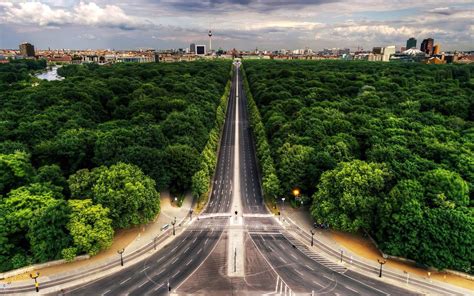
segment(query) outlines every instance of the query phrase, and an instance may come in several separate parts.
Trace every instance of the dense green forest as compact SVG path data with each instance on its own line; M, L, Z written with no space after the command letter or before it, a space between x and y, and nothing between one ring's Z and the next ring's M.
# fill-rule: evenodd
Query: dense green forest
M311 215L320 223L326 222L333 228L345 231L368 233L373 236L381 249L388 254L410 258L420 263L442 269L450 268L473 273L474 247L474 66L352 62L274 61L243 61L251 93L249 102L255 101L259 112L254 110L252 118L262 122L253 122L257 140L257 150L264 175L273 179L272 186L267 186L266 193L272 196L290 196L293 188L301 188L303 201L310 205ZM275 165L273 176L271 165Z
M228 88L231 61L163 64L117 64L112 66L84 65L72 65L59 68L58 73L67 78L61 81L39 81L28 73L46 67L45 61L24 60L0 65L0 272L28 264L61 258L71 259L77 254L94 254L110 246L115 230L145 223L153 219L160 212L159 192L167 188L174 194L180 194L192 189L193 175L202 169L204 148L214 141L217 126L222 124L219 120L223 102L221 96Z

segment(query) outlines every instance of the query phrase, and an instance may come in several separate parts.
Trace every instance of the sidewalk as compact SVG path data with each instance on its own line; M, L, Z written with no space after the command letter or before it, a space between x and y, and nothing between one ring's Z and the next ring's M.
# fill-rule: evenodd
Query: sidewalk
M362 260L376 267L378 266L377 259L381 259L382 255L379 251L368 238L364 238L359 235L330 230L313 229L316 231L314 239L319 240L330 247L336 250L343 250L344 260L351 260L352 258ZM430 282L434 280L440 282L458 286L467 289L474 290L474 281L458 276L441 272L437 272L431 271L430 278L428 275L428 270L417 267L412 264L400 262L395 260L387 259L387 262L384 266L384 270L392 270L401 273L407 272L410 276L415 275ZM294 209L288 206L285 206L283 215L290 218L294 222L301 228L309 232L313 227L313 221L307 209Z
M176 218L177 224L189 217L190 210L193 205L193 199L191 194L187 194L181 207L175 206L173 200L170 196L169 192L165 191L160 193L161 199L160 205L161 209L160 213L155 220L146 225L139 226L134 228L118 230L115 235L112 246L87 260L76 261L40 269L33 271L41 273L38 279L42 282L68 274L76 273L79 270L85 270L94 266L98 266L120 258L116 251L125 248L123 255L125 256L139 249L150 242L162 232L161 227L167 223L172 227L171 222ZM24 281L32 281L29 276L30 272L0 281L0 285L9 282L14 283Z

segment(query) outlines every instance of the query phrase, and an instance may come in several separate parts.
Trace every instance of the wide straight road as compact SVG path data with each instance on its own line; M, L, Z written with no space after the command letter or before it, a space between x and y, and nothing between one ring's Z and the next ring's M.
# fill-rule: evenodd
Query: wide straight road
M67 295L163 295L168 292L169 285L172 291L196 270L212 252L223 235L223 231L228 222L227 218L218 217L210 219L202 219L194 222L192 227L182 233L168 245L143 261L127 267L127 260L125 256L125 265L122 271L69 291ZM227 112L221 140L217 166L213 181L213 187L208 205L202 214L219 213L229 213L232 199L232 183L234 164L235 123L236 85L236 74L232 82Z

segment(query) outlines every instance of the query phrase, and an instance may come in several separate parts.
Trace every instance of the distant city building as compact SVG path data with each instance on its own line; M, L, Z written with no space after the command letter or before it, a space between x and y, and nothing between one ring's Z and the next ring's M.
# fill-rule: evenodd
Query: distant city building
M433 55L439 55L440 53L440 45L438 44L434 46L433 51Z
M196 45L193 43L191 43L190 46L190 53L196 53Z
M397 54L391 55L390 60L391 61L412 62L422 62L426 60L426 54L422 51L419 50L415 48L412 48Z
M395 54L396 53L396 49L394 45L392 46L388 46L383 48L382 59L382 61L388 62L390 60L390 56Z
M199 55L205 55L206 53L206 46L204 45L196 45L196 54Z
M434 40L431 38L427 38L426 40L425 38L421 44L420 50L424 52L429 55L431 55L433 52Z
M336 48L328 49L326 48L319 52L320 55L331 56L337 56L350 54L350 50L349 48L339 49L341 48Z
M416 48L417 41L418 40L413 37L412 37L408 39L406 43L406 49Z
M382 54L383 52L383 48L381 47L373 47L372 53L375 54Z
M32 44L26 42L21 44L20 44L19 48L20 50L20 54L26 57L33 57L35 56L35 52L34 47Z

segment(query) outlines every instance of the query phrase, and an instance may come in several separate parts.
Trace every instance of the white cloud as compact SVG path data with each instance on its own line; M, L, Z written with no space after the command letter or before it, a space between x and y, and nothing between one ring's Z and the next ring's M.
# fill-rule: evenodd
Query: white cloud
M48 5L37 2L28 2L24 3L20 3L17 5L10 5L5 7L5 15L3 19L7 22L16 23L31 23L36 24L42 26L54 25L59 24L64 24L68 23L71 17L71 13L60 9L52 9Z
M70 25L69 24L92 26L115 27L123 29L131 29L142 28L151 25L151 23L141 18L129 16L119 7L115 5L105 5L103 8L92 2L87 3L81 2L67 10L53 7L43 3L37 2L27 2L18 4L2 5L4 8L4 14L0 18L3 22L18 24L33 24L43 26Z

